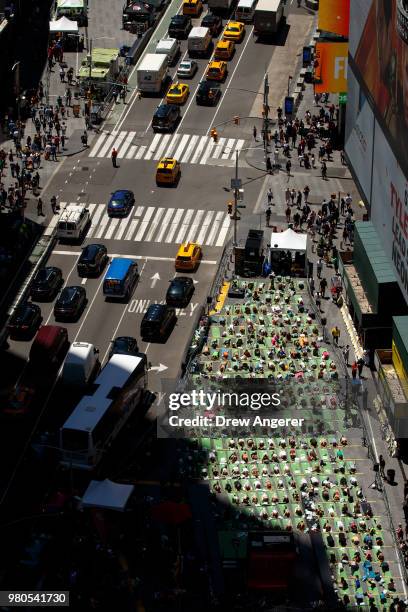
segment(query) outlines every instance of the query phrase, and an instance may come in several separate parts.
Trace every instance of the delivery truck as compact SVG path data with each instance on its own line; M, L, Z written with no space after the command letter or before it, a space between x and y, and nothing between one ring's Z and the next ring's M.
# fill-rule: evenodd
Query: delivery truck
M188 37L187 44L189 57L207 57L211 53L213 46L212 41L212 37L209 28L199 26L201 27L193 27Z
M259 0L255 10L253 19L254 23L254 34L258 36L270 36L277 33L284 18L284 7L285 5L284 0Z
M166 54L147 53L137 69L137 86L140 93L144 94L155 93L159 93L168 77L168 60Z

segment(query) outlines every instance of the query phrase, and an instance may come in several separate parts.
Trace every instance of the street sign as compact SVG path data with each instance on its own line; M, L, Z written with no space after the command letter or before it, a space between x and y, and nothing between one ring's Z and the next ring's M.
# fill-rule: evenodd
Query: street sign
M238 189L237 197L237 201L243 201L244 197L244 190L242 189Z
M234 178L232 179L231 180L231 189L240 189L242 185L242 180L238 178L239 179Z
M237 205L237 208L241 209L246 208L246 205Z
M345 105L347 102L347 92L341 92L343 93L339 93L339 105Z

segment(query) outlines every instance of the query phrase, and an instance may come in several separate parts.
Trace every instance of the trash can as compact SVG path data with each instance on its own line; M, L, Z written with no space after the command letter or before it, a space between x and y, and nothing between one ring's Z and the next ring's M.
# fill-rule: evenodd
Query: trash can
M395 470L390 468L386 470L388 484L394 484L395 478Z

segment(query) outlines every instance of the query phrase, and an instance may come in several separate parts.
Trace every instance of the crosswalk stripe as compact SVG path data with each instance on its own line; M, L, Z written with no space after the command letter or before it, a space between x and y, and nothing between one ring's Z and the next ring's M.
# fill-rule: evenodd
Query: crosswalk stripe
M223 245L230 226L231 221L230 216L226 214L223 222L221 228L220 232L217 239L215 243L215 246L221 246Z
M119 224L121 220L120 218L112 218L107 231L105 234L104 238L109 239L111 238L114 232Z
M117 135L117 133L112 133L106 140L101 149L99 153L99 157L104 157L110 148Z
M53 231L57 224L60 215L56 214L53 214L53 215L50 222L44 231L44 235L48 236L52 234ZM62 210L65 207L67 203L65 202L59 202L59 205Z
M94 213L91 217L91 226L87 234L88 237L92 237L97 226L99 222L99 220L105 209L105 205L101 204L99 205L98 205Z
M195 217L187 235L185 240L193 242L198 229L200 225L201 219L203 216L205 211L203 210L197 210L196 213Z
M128 216L120 220L117 231L113 239L117 240L121 239L125 231L132 219L132 215L130 213Z
M176 242L180 243L182 242L187 231L190 223L191 218L193 215L195 211L192 209L188 209L183 219L181 227L177 236Z
M213 158L218 158L220 155L224 147L226 140L226 138L220 138L216 148L215 149L211 156Z
M95 157L97 153L97 152L104 141L107 134L107 132L102 132L99 137L89 154L89 157Z
M204 136L202 136L190 163L196 163L208 141L208 137Z
M105 230L107 227L109 223L110 219L106 211L106 209L101 219L98 227L96 232L95 233L95 237L99 239L100 238L104 235Z
M154 160L159 160L160 158L165 156L164 153L166 147L171 138L171 134L165 134L162 139L162 140L159 145L154 154L153 157Z
M220 223L224 214L223 212L217 212L214 220L212 224L212 227L210 233L207 237L206 242L205 240L204 244L211 245L213 242L217 234Z
M224 152L221 157L223 159L228 159L233 150L235 142L235 140L236 139L232 138L230 139L229 139L224 150Z
M174 151L181 136L182 135L177 133L175 134L174 134L172 139L166 151L166 157L171 157Z
M151 159L156 148L161 138L161 134L155 134L155 135L152 142L149 147L145 156L144 159L149 160Z
M242 149L245 142L245 140L241 139L239 140L238 140L235 148L233 152L234 154L235 156L237 151L239 153Z
M134 216L130 223L128 227L128 229L124 238L126 240L131 240L136 228L140 221L140 217L141 217L145 207L143 206L138 206L134 214ZM114 238L116 239L120 239L123 234L123 231L118 237L118 235ZM120 229L117 233L119 234Z
M87 204L86 207L88 210L91 217L97 205L93 203L89 203L91 204Z
M132 131L130 132L129 132L125 139L125 140L120 149L118 152L118 158L120 159L124 157L126 152L131 144L136 134L136 132Z
M139 149L134 157L134 159L141 159L147 148L146 146L140 146Z
M126 159L133 159L136 151L137 149L137 145L132 145L126 155Z
M215 211L207 211L207 213L203 223L202 224L200 232L196 240L197 243L202 244L204 243L204 240L209 227L211 222L211 220L215 213Z
M146 230L148 226L150 219L154 213L155 207L148 207L147 209L144 217L140 224L139 230L134 238L134 241L141 241Z
M170 220L173 214L175 209L174 208L170 208L166 210L166 213L161 224L159 231L154 241L157 242L161 242L163 238L164 233L168 230L170 222Z
M203 156L200 161L200 164L205 164L210 156L212 150L215 145L214 141L211 139L205 151Z
M183 136L177 149L175 152L174 157L178 160L179 160L186 145L189 139L189 135L183 135Z
M193 152L195 147L195 145L199 138L199 136L195 135L194 134L191 138L187 148L181 160L182 163L186 163Z
M114 142L112 146L118 151L118 150L121 146L122 142L124 139L127 133L126 131L121 131L117 138Z
M155 215L150 224L149 229L144 239L146 242L151 241L156 230L159 224L160 219L162 216L163 212L165 209L163 207L159 207L157 210Z
M173 237L178 226L180 219L185 211L182 209L178 209L173 219L170 227L168 232L166 234L165 239L165 243L169 243L173 241Z

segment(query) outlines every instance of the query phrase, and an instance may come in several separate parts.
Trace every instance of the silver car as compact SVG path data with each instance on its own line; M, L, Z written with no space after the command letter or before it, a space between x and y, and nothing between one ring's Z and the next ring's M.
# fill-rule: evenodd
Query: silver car
M198 69L198 65L196 61L192 60L186 60L181 62L177 70L177 75L178 77L187 78L191 78L194 76Z

